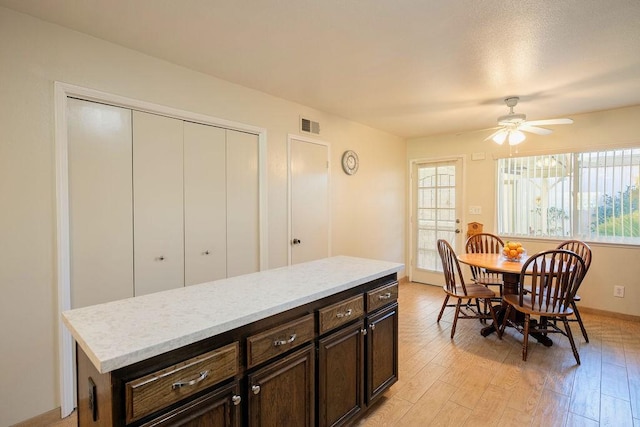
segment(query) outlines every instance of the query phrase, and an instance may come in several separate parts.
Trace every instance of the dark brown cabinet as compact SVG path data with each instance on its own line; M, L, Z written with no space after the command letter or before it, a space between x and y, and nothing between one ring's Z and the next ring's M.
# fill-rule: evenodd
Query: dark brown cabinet
M196 399L189 402L178 408L142 425L142 427L159 427L169 426L192 427L238 427L240 424L240 403L242 399L239 394L238 385L237 381L231 384L220 388Z
M315 361L314 348L311 344L290 355L275 361L247 376L248 391L248 425L255 427L262 426L306 426L310 427L314 425L315 387L314 383L315 371Z
M371 404L398 379L398 284L394 273L311 302L208 338L106 373L99 372L82 349L78 346L78 418L80 426L102 427L201 426L214 427L261 426L333 426L348 425L364 414Z
M319 400L319 426L335 426L342 425L351 420L364 409L364 335L363 322L359 321L351 326L347 326L328 336L319 340L318 346L319 382L318 386Z
M366 337L367 359L367 390L366 394L367 404L370 404L398 379L398 304L396 303L388 307L367 318L368 332Z

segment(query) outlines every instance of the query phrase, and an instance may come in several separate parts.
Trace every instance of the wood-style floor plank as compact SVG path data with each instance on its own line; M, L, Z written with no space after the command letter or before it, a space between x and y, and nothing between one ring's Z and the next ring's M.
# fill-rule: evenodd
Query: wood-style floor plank
M483 338L479 333L482 326L478 320L459 320L453 341L450 337L453 310L448 309L439 324L436 320L444 295L440 287L405 282L400 286L399 335L399 380L365 418L358 422L359 426L531 426L589 427L611 425L640 427L640 322L620 319L592 313L581 313L591 342L585 343L577 323L570 323L581 358L581 365L576 364L568 340L559 334L552 335L553 347L545 347L534 340L529 341L528 361L522 361L522 335L510 328L501 341L495 334Z

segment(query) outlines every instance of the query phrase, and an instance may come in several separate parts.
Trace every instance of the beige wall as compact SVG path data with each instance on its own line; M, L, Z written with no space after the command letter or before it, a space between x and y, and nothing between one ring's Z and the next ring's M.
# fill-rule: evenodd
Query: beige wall
M465 156L465 169L463 211L462 223L475 222L484 223L484 231L495 232L495 158L509 156L509 147L499 146L491 141L482 141L491 131L413 139L407 142L407 154L409 159L424 159L441 157L454 154ZM640 106L573 116L574 125L554 126L554 133L548 136L527 135L527 140L518 146L518 150L512 149L512 155L527 155L556 151L627 146L631 144L640 145ZM592 243L593 261L589 272L580 290L583 306L609 311L640 316L640 308L637 303L640 299L640 248L598 244ZM556 246L558 241L529 241L521 239L529 252ZM613 296L613 285L625 285L625 297L621 299ZM468 206L482 206L482 215L468 215ZM485 153L485 160L471 160L471 153Z
M332 251L334 255L343 254L404 262L405 226L406 151L403 139L313 109L232 84L4 9L0 8L0 171L0 316L2 322L0 366L0 426L9 425L59 407L57 328L57 295L55 263L55 191L53 82L59 81L185 110L266 128L268 144L268 232L269 268L287 264L287 196L286 155L287 133L297 134L299 116L304 115L321 122L322 135L318 138L329 143L331 152L332 232ZM355 176L347 176L341 171L340 156L347 149L356 150L361 158L360 170Z

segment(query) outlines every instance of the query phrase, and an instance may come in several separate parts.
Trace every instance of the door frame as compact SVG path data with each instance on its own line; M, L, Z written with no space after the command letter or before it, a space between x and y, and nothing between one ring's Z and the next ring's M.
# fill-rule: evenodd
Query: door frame
M327 255L331 256L331 204L331 148L330 144L324 141L295 134L287 134L287 215L288 213L287 226L287 255L288 259L287 264L291 266L292 260L292 251L291 242L293 238L292 219L292 183L291 160L291 148L292 140L295 140L307 143L321 145L327 147L327 185L328 189L327 196L327 209L328 215L327 234L328 232L327 240L328 244L327 251Z
M413 280L413 266L416 261L415 256L414 245L416 245L414 231L415 231L414 218L417 207L414 195L414 187L416 179L413 172L415 167L419 164L428 163L455 162L460 162L461 172L460 170L461 182L456 185L456 197L460 197L460 211L459 215L460 221L460 226L466 222L464 203L466 196L465 192L466 172L466 157L463 155L448 156L423 158L418 158L409 160L409 165L408 169L409 181L408 195L409 203L409 216L408 220L409 234L408 239L409 267L407 273L410 282ZM461 228L460 236L465 232ZM444 280L443 282L434 285L444 284ZM460 191L458 194L458 187Z
M204 124L258 135L259 163L258 167L259 185L259 212L260 270L266 269L268 260L267 187L267 132L264 128L192 112L61 82L54 81L54 124L55 128L54 143L55 148L56 202L56 231L57 311L59 354L59 382L61 401L61 418L67 417L76 407L73 341L70 333L62 323L61 312L71 309L70 257L69 196L67 114L67 99L71 97L93 102L102 103Z

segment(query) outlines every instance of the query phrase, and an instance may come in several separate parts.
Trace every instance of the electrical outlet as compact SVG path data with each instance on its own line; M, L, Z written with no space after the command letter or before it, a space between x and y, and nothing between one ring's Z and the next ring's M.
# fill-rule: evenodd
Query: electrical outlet
M482 209L481 206L469 206L469 214L475 215L479 215L482 213Z
M614 297L624 298L624 293L625 287L623 286L614 286Z

